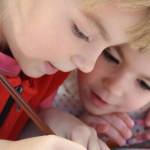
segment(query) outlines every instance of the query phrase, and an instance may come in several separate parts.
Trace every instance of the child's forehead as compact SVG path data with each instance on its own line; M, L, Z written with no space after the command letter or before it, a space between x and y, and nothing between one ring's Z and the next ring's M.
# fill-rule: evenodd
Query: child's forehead
M116 27L119 21L120 23L120 29L125 29L124 31L126 32L128 29L133 27L144 19L142 18L145 18L146 12L145 10L141 10L141 9L133 11L133 9L129 9L128 11L125 7L120 8L122 7L118 6L116 2L112 4L115 0L114 1L110 1L112 2L104 5L103 4L99 5L93 9L89 10L85 9L82 10L82 14L83 14L90 24L94 25L94 27L96 27L104 37L107 40L105 41L110 41L110 39L105 30L105 27L109 24L110 27L114 25L111 23L114 23L115 21ZM123 24L120 22L124 21L124 24ZM139 20L140 18L140 21Z
M118 0L120 1L116 0L95 0L96 3L97 1L97 5L95 4L96 5L95 7L89 6L89 7L86 5L82 5L83 10L81 9L84 15L90 20L94 20L95 22L99 20L101 18L97 17L101 15L101 14L105 15L106 13L109 14L107 13L114 15L112 14L116 15L121 14L128 16L130 16L130 14L140 14L138 15L142 14L144 15L146 14L147 16L147 11L149 7L145 7L143 3L143 6L139 5L139 8L138 5L133 5L138 3L134 2L134 0L128 1L130 0ZM90 3L91 0L89 0ZM143 13L140 12L145 12ZM110 19L112 19L111 17ZM88 4L88 1L87 2ZM116 14L117 13L119 14Z
M121 9L126 10L133 13L134 12L138 12L135 10L144 10L147 14L147 18L144 19L142 23L142 20L139 26L139 24L135 27L131 28L131 30L128 30L127 33L131 40L129 42L133 45L131 46L137 49L140 49L142 51L149 51L150 45L149 38L150 40L150 32L149 34L150 28L150 16L149 18L150 10L150 1L146 0L118 0L85 0L83 4L85 5L83 6L89 10L95 9L96 7L101 5L104 6L100 8L105 8L106 6L107 5L112 4L110 5L116 4L117 8L121 10ZM111 12L113 10L107 10Z

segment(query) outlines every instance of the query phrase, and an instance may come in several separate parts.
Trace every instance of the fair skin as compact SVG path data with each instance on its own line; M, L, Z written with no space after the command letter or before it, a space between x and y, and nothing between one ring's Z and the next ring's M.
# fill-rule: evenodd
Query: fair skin
M124 113L132 111L140 108L149 102L150 98L150 66L148 65L150 62L150 54L149 52L141 54L137 51L132 50L128 44L125 45L107 48L103 52L100 56L92 72L87 74L79 72L78 76L79 80L79 91L81 100L84 106L89 113L84 114L81 118L84 122L92 126L99 132L101 132L100 126L97 124L105 124L108 126L108 130L105 133L112 138L121 146L125 144L127 139L128 139L132 136L131 129L134 124L132 120Z
M128 11L125 9L120 9L114 1L105 6L101 6L101 5L90 11L80 7L79 3L74 0L25 0L21 0L19 4L16 6L15 11L11 11L1 22L0 29L3 34L0 38L0 44L2 48L5 40L5 45L3 51L5 54L8 49L7 45L8 45L14 58L17 60L22 70L27 76L34 77L40 77L46 74L53 74L59 70L66 72L78 68L84 72L90 72L94 67L96 61L103 49L110 46L123 44L129 40L125 31L129 28L141 22L146 17L146 11L142 10L134 11ZM77 119L68 116L68 120L73 120L77 127L84 130L88 133L87 138L82 134L76 135L76 130L66 130L60 131L64 134L69 136L72 135L78 136L73 141L80 144L76 144L68 140L66 140L56 136L46 136L13 142L0 140L0 147L4 149L18 150L21 147L32 150L41 148L41 142L42 144L42 150L65 149L68 145L70 150L79 149L77 150L107 149L104 143L100 143L101 147L100 146L94 131L90 128L80 123L81 122ZM11 9L10 3L8 1L4 1L4 11L6 7ZM94 18L97 22L95 26L95 21L91 23L85 16ZM55 127L54 130L58 130L56 122L52 121L51 126ZM55 120L57 117L51 114L50 119ZM19 0L13 0L10 2L14 3ZM68 128L72 126L71 123L69 127Z
M97 116L98 115L94 115L88 112L85 112L81 117L80 115L80 119L85 123L91 127L92 127L97 131L99 139L106 135L108 136L115 141L118 145L123 146L126 144L126 140L130 139L132 136L131 128L135 125L134 124L132 120L127 114L123 113L111 113L103 115Z
M96 61L102 50L109 46L118 45L125 43L129 40L126 34L126 30L141 22L145 18L146 12L143 10L131 11L119 7L115 1L110 3L105 6L101 5L90 11L83 8L74 0L70 1L71 0L47 0L42 1L40 0L34 0L30 1L22 0L16 7L16 11L12 11L1 24L0 28L6 39L7 43L11 49L13 55L20 65L23 72L29 76L35 77L39 77L45 74L52 74L56 71L53 70L51 65L60 70L65 72L70 71L77 68L84 72L90 72L94 67ZM90 21L86 17L91 18L95 21ZM2 39L0 42L2 46L4 41L3 39Z
M40 117L44 120L47 125L51 126L51 128L54 132L57 135L64 138L68 139L77 143L84 146L87 149L92 149L90 150L97 149L104 149L108 150L108 148L103 142L99 140L95 131L93 128L87 128L83 122L79 120L77 120L77 118L61 110L54 108L50 109L47 109L43 110L39 113ZM42 131L30 120L27 124L18 138L18 140L20 140L24 138L34 137L43 135ZM71 133L67 131L72 131ZM81 137L81 133L83 134ZM58 145L57 145L58 147L60 146ZM57 128L56 126L57 123ZM88 143L86 142L89 141ZM89 142L92 141L94 142ZM54 122L56 123L53 123ZM29 131L31 132L28 132Z

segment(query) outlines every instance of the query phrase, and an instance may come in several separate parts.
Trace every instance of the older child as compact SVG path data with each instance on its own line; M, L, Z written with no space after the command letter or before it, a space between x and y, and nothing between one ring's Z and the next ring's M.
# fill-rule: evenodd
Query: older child
M60 87L56 96L56 99L52 105L52 107L60 108L78 116L80 116L80 119L87 124L95 128L98 133L102 133L102 132L110 137L121 146L126 145L126 140L131 138L132 134L131 129L134 125L134 122L129 118L136 119L145 119L149 106L150 96L150 69L148 64L150 63L150 53L140 53L137 51L132 50L128 44L123 44L125 45L111 47L104 50L98 59L94 68L92 72L87 74L79 71L78 75L78 79L80 99L79 98L77 88L75 91L76 86L75 77L77 77L73 74L66 80L64 84L64 88ZM139 133L134 133L134 136L141 134L139 130ZM124 113L129 111L128 115ZM74 82L70 82L73 78ZM63 91L67 89L67 93ZM86 110L87 112L83 114ZM148 126L149 128L148 124L144 123ZM82 107L83 104L84 110Z
M146 49L149 45L149 42L140 42L143 39L149 39L149 32L143 32L143 26L148 25L149 21L149 1L140 4L141 0L137 1L129 1L124 0L120 1L116 1L108 0L109 3L104 4L105 0L87 0L85 1L75 0L7 0L3 1L1 0L1 5L0 10L2 18L1 17L0 28L1 32L0 41L1 50L0 57L1 70L12 84L15 87L21 86L23 89L22 95L31 106L35 109L39 103L53 93L66 77L68 73L62 73L78 68L84 72L90 72L94 67L96 61L103 49L115 45L120 45L124 43L132 41L133 43L140 38L139 42L142 47L138 45L137 47ZM0 111L1 115L0 138L5 140L0 140L0 146L2 150L9 149L28 149L33 150L44 149L42 150L51 149L68 149L72 150L76 149L80 150L89 149L106 149L105 145L98 141L95 132L80 121L67 114L62 112L59 118L60 111L53 109L46 110L41 112L41 116L45 119L53 130L59 135L70 140L67 140L53 135L45 136L41 136L34 138L13 142L8 140L15 140L23 129L28 119L28 117L21 108L17 113L15 102L11 108L10 103L12 99L5 89L0 85ZM134 37L135 33L139 33L139 35ZM130 29L138 29L139 32ZM29 135L32 130L28 130ZM75 128L71 128L73 124ZM127 6L124 4L130 4Z

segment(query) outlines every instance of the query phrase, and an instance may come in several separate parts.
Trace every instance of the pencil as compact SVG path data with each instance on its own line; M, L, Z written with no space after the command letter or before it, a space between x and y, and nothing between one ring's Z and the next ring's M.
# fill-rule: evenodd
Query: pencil
M49 127L40 117L32 108L25 100L21 95L11 84L4 75L0 72L0 82L2 85L8 92L12 97L21 107L26 113L33 121L41 130L45 135L54 134L55 136L55 134Z

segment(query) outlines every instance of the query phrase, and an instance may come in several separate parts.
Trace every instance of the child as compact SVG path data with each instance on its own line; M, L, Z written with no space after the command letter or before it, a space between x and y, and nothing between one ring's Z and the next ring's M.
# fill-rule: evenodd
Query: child
M42 101L54 92L66 77L69 73L62 73L78 68L84 72L90 72L94 67L96 61L103 49L113 45L120 45L127 42L132 41L133 43L140 38L139 44L143 46L141 48L147 49L149 42L141 42L140 44L141 39L148 39L149 32L145 32L138 24L144 26L149 22L149 2L139 3L137 1L129 2L129 7L124 6L124 0L119 2L111 1L105 5L96 0L79 1L73 0L37 0L22 0L18 2L18 0L6 1L1 1L1 14L3 17L0 24L1 33L0 42L2 52L0 56L1 63L1 70L5 75L14 87L19 87L24 90L20 92L26 101L35 109L41 101ZM28 117L19 106L14 103L10 107L10 102L12 99L6 90L0 85L0 90L1 106L0 104L1 119L0 138L5 140L0 140L0 145L1 149L31 149L29 150L38 149L60 149L62 150L67 148L72 150L76 149L80 150L89 149L107 149L104 143L100 142L97 138L96 132L82 123L82 122L66 113L61 112L61 117L58 117L61 111L54 109L45 110L40 113L41 117L45 120L56 134L69 139L67 140L53 135L36 137L15 142L9 141L7 140L16 140L18 136L24 127L28 119ZM136 32L132 30L127 34L128 29L138 29L140 34L132 37ZM27 130L28 134L36 128L32 130ZM144 38L143 34L147 35Z
M87 124L95 128L98 133L102 132L110 137L121 146L125 145L127 139L130 139L132 135L131 129L134 125L134 124L130 117L135 120L140 119L145 119L148 110L150 105L150 84L149 80L150 74L150 69L148 64L150 63L150 57L149 52L140 54L138 51L133 51L128 44L123 45L111 47L104 50L98 59L93 71L87 74L79 71L78 76L79 91L81 103L77 94L78 92L76 88L75 81L75 74L72 73L63 84L65 88L61 87L59 89L52 107L60 108L80 117L81 120ZM140 133L134 133L134 136L141 134L141 126L139 132ZM85 109L82 109L81 102ZM129 111L128 115L124 114ZM66 89L67 93L63 91ZM87 112L83 114L86 109ZM148 127L150 126L145 122ZM69 82L72 80L73 78L73 82Z

